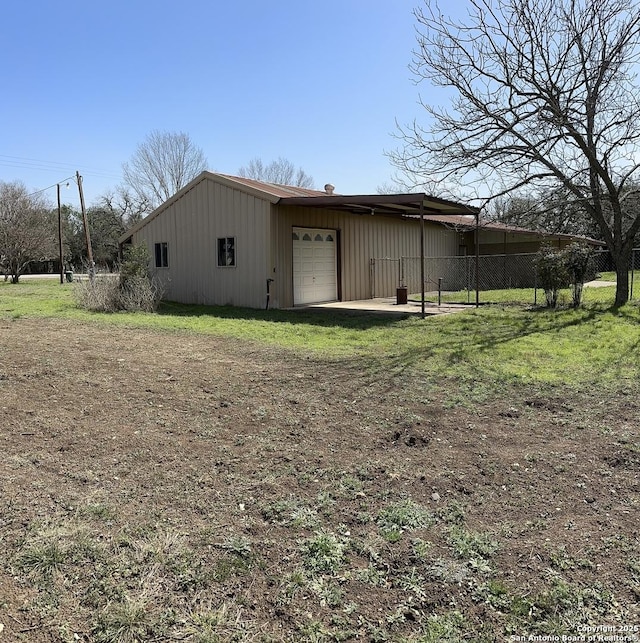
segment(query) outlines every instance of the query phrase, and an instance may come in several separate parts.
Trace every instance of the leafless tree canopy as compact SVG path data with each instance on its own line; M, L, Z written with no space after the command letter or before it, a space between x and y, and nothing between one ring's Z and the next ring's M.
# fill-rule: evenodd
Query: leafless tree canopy
M308 188L313 188L314 183L313 178L309 175L301 168L296 169L292 162L281 157L266 165L263 162L260 158L255 158L250 160L247 166L242 166L238 171L239 176L276 184L294 186Z
M155 209L206 169L207 161L202 150L194 144L188 134L181 132L173 133L153 130L138 147L129 162L123 165L124 182L134 193L139 201L147 202L147 212Z
M0 182L0 264L6 275L10 275L13 282L17 283L28 264L33 261L43 261L57 256L57 234L51 207L41 194L30 195L22 182Z
M426 0L424 8L415 11L418 27L418 48L414 53L412 69L418 81L428 81L451 95L450 107L443 108L421 101L430 118L427 128L415 122L399 132L405 146L390 156L400 170L429 189L441 193L446 189L460 198L462 185L476 187L476 195L488 198L525 190L529 192L562 188L571 200L594 222L612 253L618 272L617 304L624 303L628 296L627 268L633 239L640 229L640 211L628 216L637 191L629 187L637 182L640 134L640 100L635 74L640 55L640 12L636 4L627 0L469 0L469 16L462 22L446 17L434 2Z
M126 186L121 185L114 190L108 190L98 198L98 206L112 212L117 213L125 226L131 226L139 222L143 217L145 213L149 211L149 205L148 201L144 195L139 195Z

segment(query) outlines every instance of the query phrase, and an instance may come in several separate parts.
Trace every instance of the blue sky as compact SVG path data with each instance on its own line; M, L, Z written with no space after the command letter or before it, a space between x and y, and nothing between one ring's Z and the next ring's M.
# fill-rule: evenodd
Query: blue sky
M45 188L81 170L88 204L121 181L121 168L152 129L186 133L206 154L210 170L233 174L255 156L267 162L282 156L312 175L318 188L331 181L342 194L376 193L378 186L390 181L394 171L383 151L396 147L395 120L405 123L424 113L417 103L419 93L408 68L415 42L413 9L420 0L284 0L190 1L144 0L5 2L0 27L0 54L3 61L3 96L0 102L0 181L22 180L31 190Z

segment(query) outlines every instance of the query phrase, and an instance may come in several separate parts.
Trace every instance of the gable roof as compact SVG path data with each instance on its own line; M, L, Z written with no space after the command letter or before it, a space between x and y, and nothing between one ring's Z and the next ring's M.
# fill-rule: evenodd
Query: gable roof
M123 243L139 230L200 183L206 180L212 180L243 191L278 205L314 207L345 211L353 213L405 217L418 214L455 215L475 215L480 211L476 208L430 196L423 193L388 195L340 195L294 186L288 186L264 182L242 177L204 171L155 210L131 228L120 237L119 242Z
M328 209L349 212L354 214L388 216L414 220L422 214L427 221L466 230L476 229L476 218L480 212L479 208L421 193L361 195L344 195L295 186L289 186L259 181L254 179L204 171L186 186L120 237L119 242L123 243L134 234L189 191L205 180L211 180L243 191L278 205ZM548 233L492 221L479 221L480 228L490 230L518 234L526 234L552 238L562 238L570 240L581 240L600 245L598 241L584 237L567 234Z
M327 196L327 192L323 191L295 186L290 186L260 181L254 179L223 174L215 174L212 176L223 177L231 182L263 192L272 196L278 199L290 197L310 197Z

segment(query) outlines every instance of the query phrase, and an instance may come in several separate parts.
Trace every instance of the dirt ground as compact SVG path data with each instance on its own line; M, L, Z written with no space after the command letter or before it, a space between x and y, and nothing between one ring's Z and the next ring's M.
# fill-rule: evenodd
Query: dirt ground
M337 362L233 340L195 335L21 319L0 324L0 641L335 641L501 640L537 632L587 632L606 623L618 629L640 624L638 383L622 383L618 391L586 391L567 398L557 389L532 388L495 394L484 402L462 403L455 382L439 386L418 372L375 368L358 360ZM634 640L634 631L621 630L621 640Z

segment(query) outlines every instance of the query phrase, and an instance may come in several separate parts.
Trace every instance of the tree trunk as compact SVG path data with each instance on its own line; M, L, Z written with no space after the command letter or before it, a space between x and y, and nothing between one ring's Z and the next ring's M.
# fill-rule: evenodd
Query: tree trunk
M617 256L613 256L616 270L617 279L615 301L614 306L617 307L621 306L627 303L629 299L629 269L630 265L631 251L623 251Z

